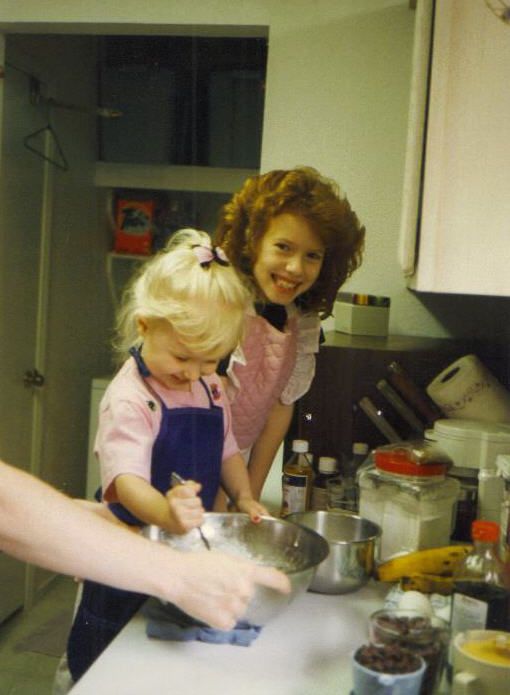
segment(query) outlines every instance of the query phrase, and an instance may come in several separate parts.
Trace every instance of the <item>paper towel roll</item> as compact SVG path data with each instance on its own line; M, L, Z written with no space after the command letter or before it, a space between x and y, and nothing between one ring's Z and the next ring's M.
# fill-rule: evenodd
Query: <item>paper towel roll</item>
M475 355L469 354L457 360L444 370L427 386L426 391L447 417L493 422L510 423L510 394Z

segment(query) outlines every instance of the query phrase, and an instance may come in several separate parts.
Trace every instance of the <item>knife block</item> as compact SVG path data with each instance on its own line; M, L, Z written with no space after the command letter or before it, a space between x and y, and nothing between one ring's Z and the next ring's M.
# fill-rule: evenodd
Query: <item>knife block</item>
M284 461L290 456L292 438L308 439L315 464L320 456L333 456L339 460L351 456L353 442L366 442L371 449L388 442L357 404L365 396L369 397L403 439L409 439L416 436L411 428L384 398L375 385L383 378L389 381L387 367L394 360L403 367L415 384L425 392L426 385L440 372L456 359L471 352L477 354L481 360L503 383L507 383L507 347L503 345L487 344L466 340L391 335L383 337L349 335L333 331L327 333L317 356L316 373L310 389L297 403L284 447Z

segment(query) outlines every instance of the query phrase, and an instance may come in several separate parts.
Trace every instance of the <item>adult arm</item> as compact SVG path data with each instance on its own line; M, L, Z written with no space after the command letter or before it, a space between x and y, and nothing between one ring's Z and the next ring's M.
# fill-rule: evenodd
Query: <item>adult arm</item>
M101 503L89 500L78 498L72 500L83 509L93 513L105 519L122 527L137 532L138 528L127 526L122 522L109 510L107 506Z
M252 493L255 499L259 499L266 479L277 452L289 428L292 419L294 404L284 404L278 401L270 410L265 426L252 448L248 465L248 471Z
M252 562L215 552L181 553L132 533L91 512L31 475L0 462L0 549L19 559L34 563L57 572L78 576L124 589L152 595L174 603L194 617L220 629L230 629L242 615L258 583L285 592L290 590L288 579L275 569L258 566Z

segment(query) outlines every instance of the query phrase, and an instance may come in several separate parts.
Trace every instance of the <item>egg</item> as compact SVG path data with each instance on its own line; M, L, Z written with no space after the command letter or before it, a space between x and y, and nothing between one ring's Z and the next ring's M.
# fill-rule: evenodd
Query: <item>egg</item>
M426 595L414 590L409 590L411 591L404 592L398 603L398 609L413 610L421 614L429 617L433 615L433 610L429 599Z

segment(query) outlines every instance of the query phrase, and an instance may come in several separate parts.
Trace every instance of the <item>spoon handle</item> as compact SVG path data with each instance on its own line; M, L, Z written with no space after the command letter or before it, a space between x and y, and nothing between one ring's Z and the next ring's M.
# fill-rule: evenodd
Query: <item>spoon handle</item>
M186 482L180 475L175 472L171 472L171 486L173 487L180 484L185 484ZM205 536L203 532L201 527L199 525L198 529L197 529L200 535L202 541L207 549L207 550L211 550L210 544L208 540Z
M199 525L198 529L200 536L207 550L211 550L210 544L208 540L204 534L202 529Z

